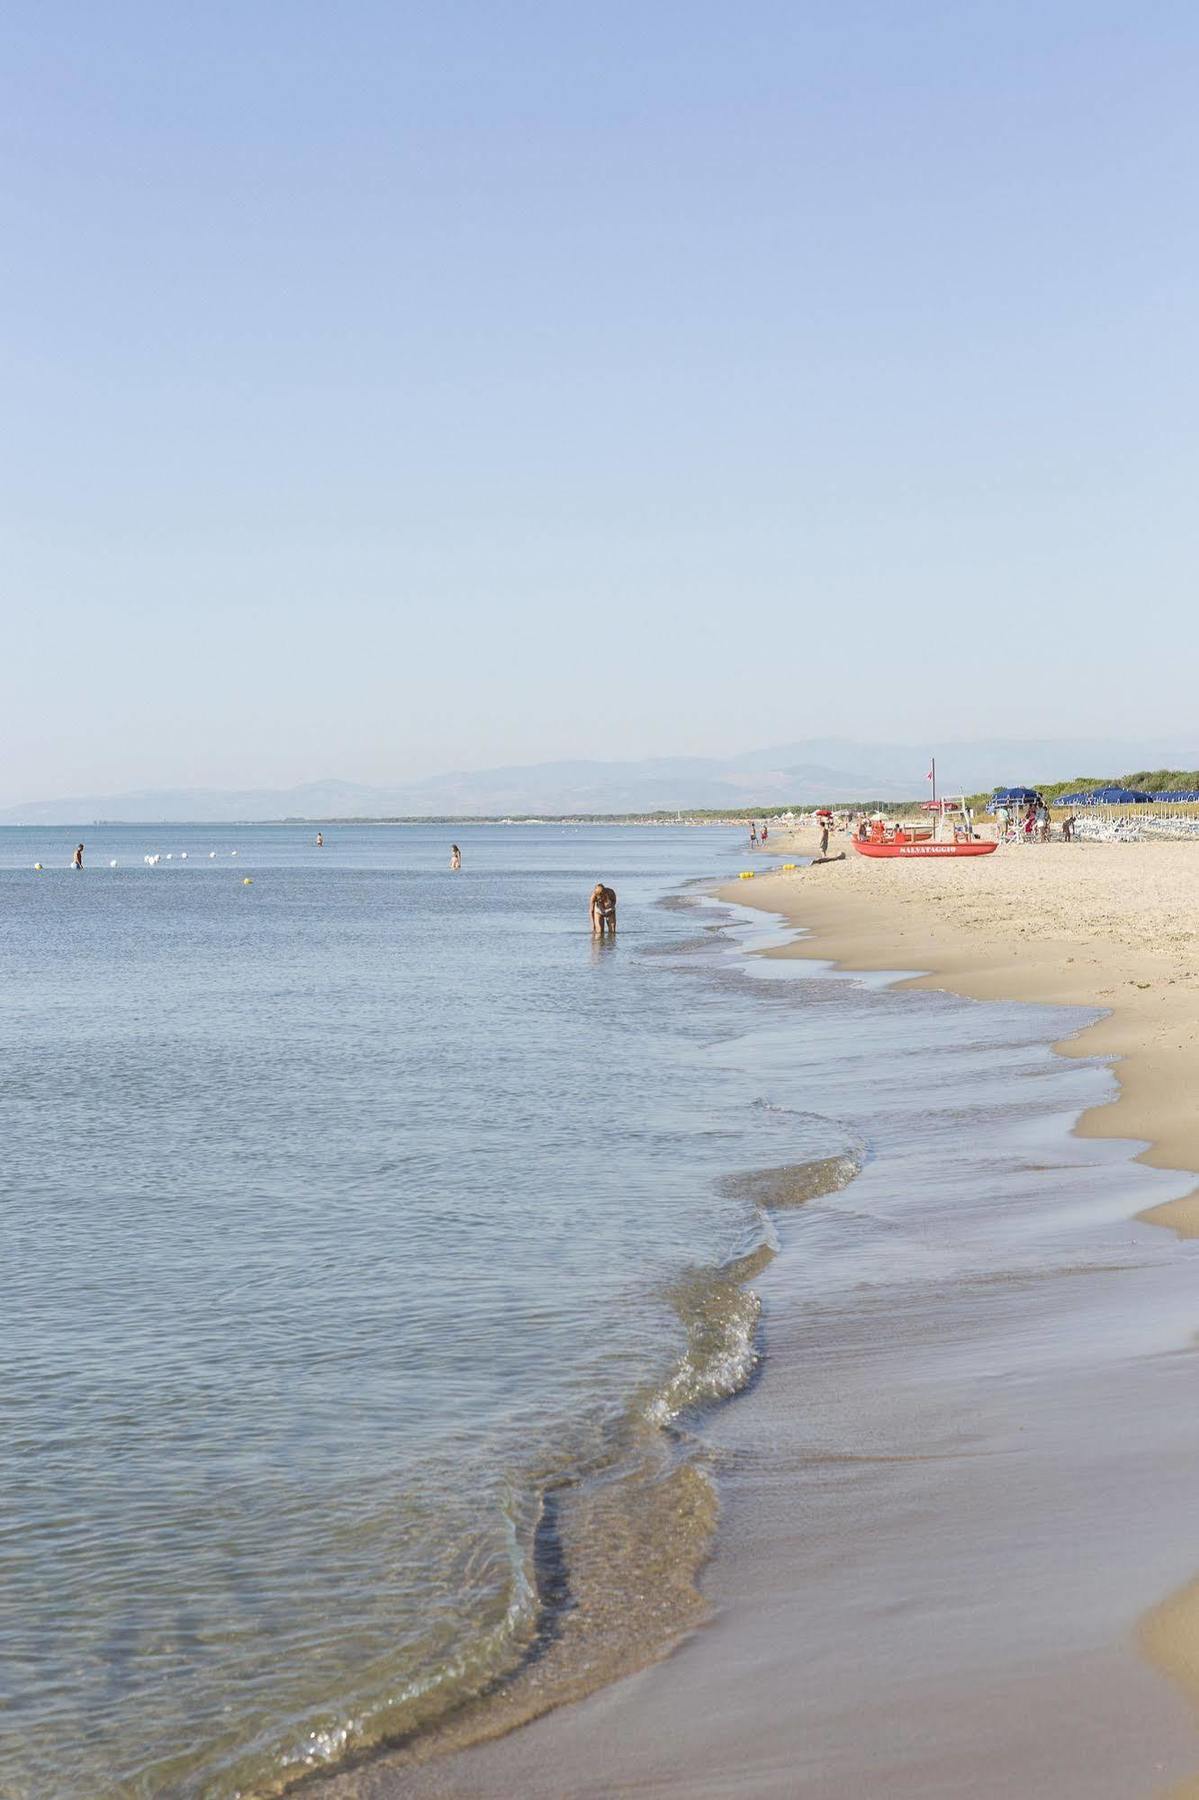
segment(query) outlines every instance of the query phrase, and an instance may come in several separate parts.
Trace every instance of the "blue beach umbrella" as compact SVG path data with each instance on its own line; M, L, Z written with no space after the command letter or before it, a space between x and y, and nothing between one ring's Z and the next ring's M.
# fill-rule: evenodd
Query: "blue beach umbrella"
M1088 791L1082 791L1060 798L1058 806L1073 805L1122 805L1151 803L1163 797L1114 785L1109 785Z
M995 789L991 802L992 809L1002 805L1008 805L1035 800L1039 798L1037 790L1021 786Z

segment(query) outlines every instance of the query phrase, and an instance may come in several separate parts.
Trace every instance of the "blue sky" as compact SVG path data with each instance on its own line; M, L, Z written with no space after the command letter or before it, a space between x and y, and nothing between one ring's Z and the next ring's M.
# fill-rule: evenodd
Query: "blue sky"
M930 742L974 735L1185 735L1194 714L1199 249L1192 226L1199 129L1199 13L1181 5L923 3L560 5L55 5L16 4L0 60L3 426L0 543L6 615L0 803L105 787L286 782L333 774L369 780L556 756L713 752L830 733Z

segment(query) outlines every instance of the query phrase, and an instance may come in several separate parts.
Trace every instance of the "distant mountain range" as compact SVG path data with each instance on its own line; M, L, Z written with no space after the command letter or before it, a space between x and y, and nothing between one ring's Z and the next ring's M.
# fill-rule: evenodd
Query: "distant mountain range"
M0 809L1 824L86 824L100 820L128 822L241 822L299 818L492 817L762 807L862 799L899 801L928 795L929 751L909 745L870 744L838 739L816 739L720 758L684 757L619 762L567 761L446 774L381 787L330 779L284 789L244 790L166 789L117 794L86 794ZM1197 765L1199 737L1193 740L993 740L945 745L936 751L939 791L975 792L1002 783L1037 783L1139 767Z

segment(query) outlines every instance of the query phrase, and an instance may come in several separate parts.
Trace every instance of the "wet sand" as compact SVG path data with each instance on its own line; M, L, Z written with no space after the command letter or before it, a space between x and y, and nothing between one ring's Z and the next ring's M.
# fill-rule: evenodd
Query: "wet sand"
M784 915L813 935L764 952L769 958L817 958L860 970L935 970L914 984L977 997L1112 1007L1112 1014L1058 1046L1066 1056L1118 1055L1119 1100L1083 1116L1084 1144L1048 1129L1023 1146L1026 1174L1002 1206L967 1174L955 1206L894 1190L894 1170L872 1172L781 1229L782 1254L759 1278L767 1353L764 1379L709 1424L722 1504L715 1556L701 1583L711 1618L668 1658L498 1741L412 1769L377 1763L327 1785L338 1796L776 1795L1075 1800L1199 1794L1199 1739L1191 1703L1199 1694L1199 1531L1194 1524L1199 1422L1193 1409L1196 1248L1198 1209L1187 1178L1157 1180L1172 1196L1128 1219L1148 1178L1129 1169L1129 1139L1152 1140L1142 1159L1160 1170L1199 1168L1192 1103L1199 1051L1199 941L1186 903L1199 877L1199 846L1024 847L965 865L844 863L730 884L722 897ZM833 1268L839 1233L864 1208L877 1232L898 1234L895 1276L815 1290L801 1231L825 1232ZM924 1233L937 1251L961 1241L959 1273L908 1256ZM928 1130L943 1131L946 1158L971 1153L931 1111ZM1026 1171L1055 1169L1043 1191Z

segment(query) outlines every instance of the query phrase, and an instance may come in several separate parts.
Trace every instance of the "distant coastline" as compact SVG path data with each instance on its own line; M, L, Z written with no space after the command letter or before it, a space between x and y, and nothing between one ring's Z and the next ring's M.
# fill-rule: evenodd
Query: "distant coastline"
M52 820L6 821L0 829L22 830L43 829L222 826L227 828L312 827L503 825L509 827L558 825L571 826L661 827L669 825L727 827L765 820L771 825L800 823L814 809L750 806L732 810L666 809L652 812L552 813L524 816L472 813L369 815L304 814L241 819L200 819L177 815L143 819L114 816ZM840 803L838 810L878 809L889 804L892 809L914 806L916 801L900 802L875 799Z

